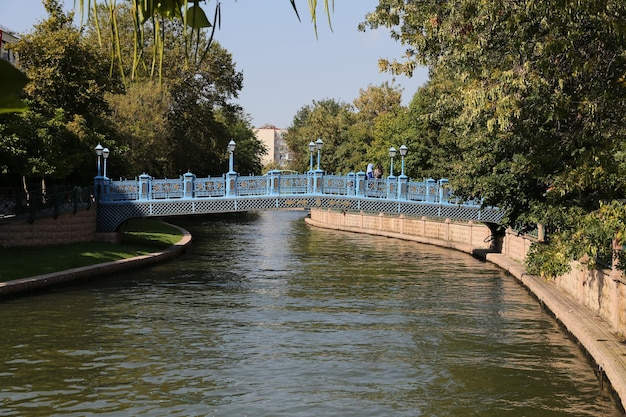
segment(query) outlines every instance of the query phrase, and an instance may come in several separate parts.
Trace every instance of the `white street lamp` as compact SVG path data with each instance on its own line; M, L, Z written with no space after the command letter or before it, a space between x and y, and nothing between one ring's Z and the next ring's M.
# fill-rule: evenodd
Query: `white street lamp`
M315 143L317 150L318 154L317 155L317 169L319 172L320 168L320 152L323 146L323 142L319 137Z
M316 146L315 142L311 141L308 146L309 147L310 155L310 168L309 172L312 172L313 170L313 154L316 148Z
M98 144L95 148L95 150L97 157L97 176L100 177L101 175L101 157L103 153L103 148L99 142Z
M390 173L389 178L395 178L393 174L393 160L396 155L397 151L394 147L391 147L389 150L389 155L391 160L390 169Z
M404 177L404 173L405 165L404 159L408 152L408 148L404 145L403 144L400 148L400 153L402 158L401 167L401 176Z
M232 140L231 140L228 145L229 154L229 173L233 173L234 171L234 154L236 147L236 143Z
M104 165L103 176L105 178L107 177L106 172L107 160L109 156L110 152L108 148L104 148L103 150L102 148L102 156L104 161Z

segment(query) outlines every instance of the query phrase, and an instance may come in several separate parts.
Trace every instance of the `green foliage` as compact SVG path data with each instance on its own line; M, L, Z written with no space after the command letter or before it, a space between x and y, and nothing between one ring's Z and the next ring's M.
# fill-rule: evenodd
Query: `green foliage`
M200 176L220 175L228 169L227 143L232 139L236 141L238 146L235 167L249 172L260 173L260 156L264 151L254 135L240 107L231 103L242 88L243 74L236 70L230 53L200 33L194 42L206 49L202 61L197 62L193 68L184 61L188 46L181 37L175 36L185 29L175 20L162 23L172 35L161 38L158 42L164 42L162 78L160 82L151 81L150 75L152 68L149 58L142 55L132 62L133 34L132 6L123 5L116 9L116 23L121 32L115 44L111 33L101 33L105 52L112 55L118 47L122 53L122 58L119 62L121 73L133 73L134 82L129 84L123 93L107 95L107 99L113 110L110 120L112 125L118 132L116 138L117 160L112 158L111 173L131 178L142 172L159 177L176 177L188 171ZM87 38L96 43L97 30L93 26L87 26ZM155 46L157 41L153 36L145 35L144 42L146 47ZM103 12L100 16L100 22L111 23L111 16Z
M340 160L337 151L338 147L346 141L347 132L353 121L354 114L352 113L350 105L330 99L319 101L313 101L312 105L306 106L299 110L285 136L285 140L294 157L292 169L302 172L308 171L310 159L309 149L308 145L311 141L315 142L318 138L323 140L323 148L321 152L321 168L328 172L336 172L347 171L345 167L345 160ZM317 151L313 156L315 169L317 162Z
M549 244L536 243L532 245L527 256L525 265L528 273L549 279L562 275L571 271L570 262L574 260L569 256L569 251L560 236L557 235Z
M623 250L626 237L626 206L624 201L612 201L608 203L601 203L599 210L588 213L573 212L550 215L553 225L558 223L559 227L552 226L553 231L549 235L549 244L534 244L529 253L526 265L530 273L551 277L557 276L569 270L568 263L575 260L583 262L590 268L594 268L600 262L605 265L612 266L622 270L626 270L626 255ZM614 261L618 263L612 265Z
M401 89L384 83L380 86L368 86L351 105L331 99L313 101L311 105L305 106L298 111L285 137L287 143L294 156L293 169L301 172L308 171L310 163L309 142L322 139L324 144L321 154L321 168L330 173L344 173L365 171L368 163L389 161L388 152L390 140L395 140L392 145L397 147L407 143L407 135L404 129L409 121L404 116L404 111L401 105ZM384 119L389 124L395 124L398 134L390 137L382 124ZM314 169L317 165L317 152L313 152ZM379 155L388 155L383 158Z
M19 99L19 94L27 83L28 79L24 74L7 61L0 59L0 77L3 81L3 85L0 91L0 114L13 112L24 111L26 108L25 104Z
M119 5L116 0L86 0L78 0L78 4L81 16L88 18L100 45L104 45L103 38L109 38L108 44L111 45L111 67L118 63L122 79L126 80L125 60L132 60L131 79L134 80L137 74L136 70L141 67L145 55L151 60L149 76L151 79L158 71L159 81L163 80L165 65L164 55L167 50L166 38L170 35L184 46L185 52L181 60L185 71L192 71L203 63L214 37L216 27L221 26L221 2L216 0L211 22L201 4L206 0L134 0L128 4ZM308 0L309 10L317 34L317 0ZM132 35L132 53L125 47L122 37ZM324 0L324 7L330 26L330 11L328 0ZM295 0L289 0L296 15L300 20ZM211 31L207 38L203 29L210 29ZM109 27L110 31L102 31L101 27ZM143 54L147 49L149 54ZM150 37L152 41L146 42Z
M50 17L36 26L33 32L25 36L13 47L20 56L20 65L30 80L25 89L28 110L18 114L8 114L0 118L0 142L9 151L0 155L0 168L4 174L23 176L26 183L32 180L53 180L58 183L68 181L85 184L90 182L93 177L93 164L85 165L85 161L93 162L93 144L99 142L107 130L103 120L108 107L104 98L105 92L114 90L115 82L108 77L108 64L91 46L83 41L78 30L72 26L72 16L64 14L57 1L47 0L45 4Z
M626 3L620 0L593 2L562 0L554 2L512 2L479 0L443 2L428 0L418 3L381 0L375 9L360 28L386 26L408 49L401 62L381 60L380 66L395 73L411 74L417 64L431 67L431 81L414 98L416 129L431 146L423 161L433 167L447 167L456 194L466 198L481 198L486 205L499 206L506 214L505 223L523 229L542 222L553 231L549 245L534 249L530 264L546 266L546 270L537 270L547 275L558 273L563 262L577 258L584 252L594 259L614 236L615 230L605 228L602 221L588 215L600 209L601 202L623 198L626 191L624 146L626 106Z

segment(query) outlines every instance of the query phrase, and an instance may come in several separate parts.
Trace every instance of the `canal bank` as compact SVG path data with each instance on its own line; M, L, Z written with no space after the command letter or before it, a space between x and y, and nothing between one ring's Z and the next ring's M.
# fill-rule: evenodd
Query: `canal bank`
M442 222L424 218L408 220L402 216L389 216L359 213L351 213L314 209L305 221L312 226L322 228L396 238L444 247L461 251L497 265L512 275L532 293L538 300L565 328L578 342L596 364L599 380L602 385L605 377L615 394L619 397L622 408L626 410L626 343L598 313L581 303L569 294L561 289L552 281L528 274L523 264L510 256L495 251L486 235L490 234L487 226L471 223L455 223L448 220ZM503 248L496 249L506 252L514 251L522 252L524 248L513 248L511 243L505 243Z
M72 282L81 280L86 281L94 279L120 271L124 271L147 266L173 259L183 253L185 249L192 241L192 236L187 230L172 224L169 225L176 228L182 232L183 236L177 243L164 250L136 257L82 267L36 276L8 281L4 282L0 282L0 298L9 297L42 290L55 286L65 285Z

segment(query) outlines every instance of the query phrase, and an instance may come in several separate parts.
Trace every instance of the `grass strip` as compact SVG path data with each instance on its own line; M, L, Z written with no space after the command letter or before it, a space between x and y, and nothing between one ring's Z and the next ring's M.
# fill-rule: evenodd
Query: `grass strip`
M92 242L85 242L50 246L34 247L5 248L0 250L0 282L55 272L143 255L162 250L179 241L182 237L182 232L178 229L154 219L132 219L125 224L122 243Z

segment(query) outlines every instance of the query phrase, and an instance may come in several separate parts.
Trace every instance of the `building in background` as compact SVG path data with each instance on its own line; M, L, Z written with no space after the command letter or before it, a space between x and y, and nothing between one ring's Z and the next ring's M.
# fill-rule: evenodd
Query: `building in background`
M17 54L13 51L8 50L7 45L9 44L13 44L19 41L19 37L17 33L7 28L0 25L0 58L8 61L14 65L14 66L18 66L18 58Z
M256 137L268 148L268 154L263 156L261 161L264 167L274 163L274 167L278 169L287 168L293 158L283 137L287 130L278 128L275 125L267 124L254 130Z

